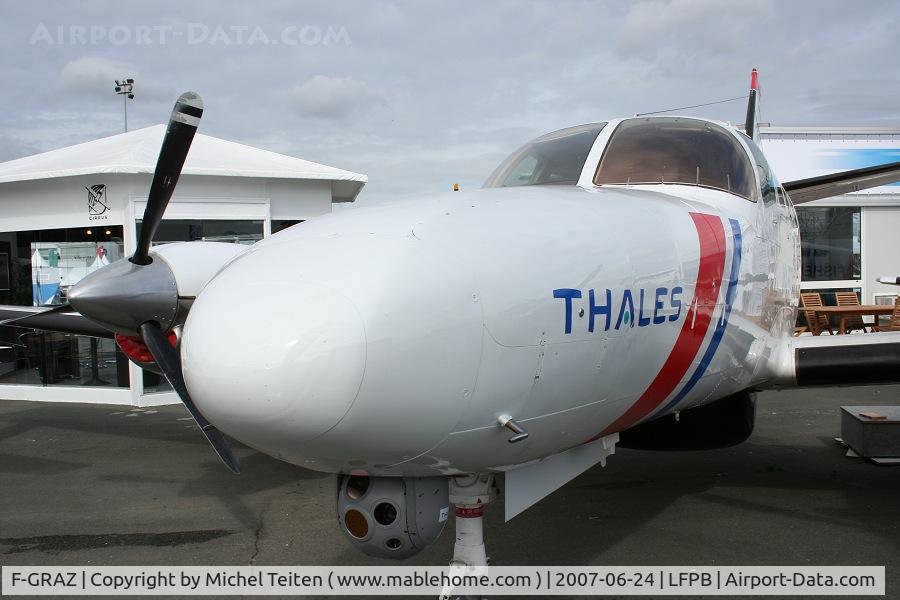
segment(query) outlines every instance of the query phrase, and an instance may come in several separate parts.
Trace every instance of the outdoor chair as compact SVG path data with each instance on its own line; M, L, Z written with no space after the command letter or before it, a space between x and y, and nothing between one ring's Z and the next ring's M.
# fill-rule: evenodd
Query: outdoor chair
M818 314L814 311L805 309L812 307L823 307L821 295L817 292L800 293L801 305L809 329L812 334L818 336L824 331L828 331L829 334L834 335L834 331L832 330L828 316L823 314Z
M881 331L900 331L900 294L895 299L892 315L890 315L890 320L888 324L877 328Z
M848 316L844 319L846 331L840 333L848 333L854 330L861 330L866 333L868 328L873 327L873 323L864 322L861 316ZM853 291L836 291L835 294L836 301L838 306L860 306L858 295Z

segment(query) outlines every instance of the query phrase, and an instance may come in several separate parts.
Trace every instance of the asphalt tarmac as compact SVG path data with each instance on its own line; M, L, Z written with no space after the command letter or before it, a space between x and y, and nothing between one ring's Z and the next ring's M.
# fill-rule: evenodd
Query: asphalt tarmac
M486 510L486 542L492 563L507 565L886 565L888 597L900 597L900 467L887 467L848 457L832 439L840 434L839 405L900 405L900 386L884 386L760 393L756 429L749 441L729 449L692 453L619 450L605 468L595 467L505 525L501 500ZM336 528L333 477L283 463L241 446L236 449L244 474L235 477L219 462L180 405L141 410L105 405L0 401L0 565L369 565L393 563L371 559L352 549ZM408 562L423 565L446 564L452 554L452 523L436 543Z

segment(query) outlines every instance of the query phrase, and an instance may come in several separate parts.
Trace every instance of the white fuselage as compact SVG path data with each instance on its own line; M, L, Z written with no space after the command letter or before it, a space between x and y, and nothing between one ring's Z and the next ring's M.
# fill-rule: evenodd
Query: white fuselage
M794 330L799 282L796 216L786 197L770 203L748 200L727 192L689 185L596 186L589 182L605 140L601 134L587 160L580 185L512 187L453 193L411 202L345 210L296 226L262 241L225 267L197 297L184 329L182 355L187 386L204 415L221 430L252 447L290 462L321 471L413 476L488 471L541 458L660 415L713 401L770 380L769 359ZM508 444L509 431L498 426L499 415L510 415L531 434L522 443Z

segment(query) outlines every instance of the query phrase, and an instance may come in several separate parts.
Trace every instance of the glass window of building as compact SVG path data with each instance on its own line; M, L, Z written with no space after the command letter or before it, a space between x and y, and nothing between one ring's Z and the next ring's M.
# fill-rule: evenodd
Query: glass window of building
M0 233L0 304L27 306L55 306L65 303L69 288L88 274L116 260L123 258L122 226L98 226L100 227L8 232ZM112 340L52 332L43 332L13 327L0 327L0 383L13 384L77 386L108 386L129 387L127 360Z
M10 287L10 255L8 242L4 245L0 243L0 292L9 291Z
M304 222L303 220L279 220L273 219L271 222L271 230L272 234L274 234Z
M253 244L263 238L264 224L262 220L218 220L214 219L204 220L172 219L163 219L154 237L154 245L164 243L186 241L201 241L224 242L244 244ZM143 221L137 220L137 236L139 237Z
M673 183L701 186L727 191L748 199L756 199L755 169L736 137L719 125L701 120L671 117L630 119L622 122L613 133L598 167L594 180L594 184L648 184Z
M799 206L797 210L802 247L801 252L801 278L803 282L860 280L861 276L861 238L860 221L861 209L857 207L807 207Z
M568 128L547 134L532 141L519 149L502 162L485 183L483 187L511 187L531 185L576 185L579 179L588 155L598 135L607 123L597 123Z

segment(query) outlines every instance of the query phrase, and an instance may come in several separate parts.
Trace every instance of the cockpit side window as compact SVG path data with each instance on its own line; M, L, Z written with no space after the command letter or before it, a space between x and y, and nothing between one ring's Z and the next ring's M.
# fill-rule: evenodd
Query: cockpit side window
M594 123L560 130L540 137L523 146L501 163L484 184L484 187L508 187L532 185L576 185L588 155L598 135L606 123Z
M754 201L757 196L753 166L743 148L735 137L721 126L702 120L671 117L655 117L630 119L622 122L616 129L607 145L594 178L594 184L651 184L670 183L694 185L728 191Z
M770 166L758 145L751 139L745 137L745 141L751 150L753 155L761 187L761 194L765 205L768 206L775 202L777 197L776 193L776 189L779 185Z

